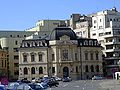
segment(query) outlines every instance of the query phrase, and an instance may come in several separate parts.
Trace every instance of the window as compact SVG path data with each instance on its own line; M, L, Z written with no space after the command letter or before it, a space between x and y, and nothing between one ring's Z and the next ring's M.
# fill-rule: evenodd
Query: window
M90 59L93 60L93 53L90 53Z
M99 55L100 54L96 53L96 60L99 60Z
M79 59L77 57L77 53L75 53L75 60Z
M93 41L91 39L89 42L89 45L93 45Z
M31 74L35 74L35 68L33 66L31 69Z
M84 45L88 45L88 41L86 39L84 42Z
M4 67L4 64L2 59L2 67Z
M96 28L96 26L93 27Z
M16 36L19 37L19 35Z
M23 62L27 62L27 55L23 55Z
M52 61L55 61L55 58L53 53L52 56Z
M99 72L99 66L97 64L96 68L96 72Z
M26 66L24 69L24 75L27 75L28 74L28 70Z
M12 37L12 35L9 36Z
M42 54L39 54L39 61L43 61L42 58Z
M100 23L102 20L103 19L100 19Z
M55 67L52 67L52 73L55 73Z
M15 41L15 45L18 45L18 41Z
M92 64L90 68L92 73L93 71L94 73L94 68Z
M94 23L96 23L96 20L94 20Z
M14 75L19 75L19 71L17 69L15 72L14 70Z
M68 50L62 50L62 57L63 55L62 59L64 60L68 60Z
M14 67L19 67L19 64L18 63L14 63Z
M94 36L96 36L96 33L91 34Z
M78 66L76 66L76 73L80 72L78 70Z
M13 48L14 53L15 52L18 52L19 51L18 48Z
M43 68L41 67L39 67L39 74L43 74Z
M85 72L89 72L88 67L88 65L86 65L85 68Z
M35 60L35 55L31 55L31 62L34 62Z
M14 59L17 59L18 61L19 57L18 55L14 55Z
M88 60L88 52L85 52L85 60Z
M26 37L26 35L23 36Z

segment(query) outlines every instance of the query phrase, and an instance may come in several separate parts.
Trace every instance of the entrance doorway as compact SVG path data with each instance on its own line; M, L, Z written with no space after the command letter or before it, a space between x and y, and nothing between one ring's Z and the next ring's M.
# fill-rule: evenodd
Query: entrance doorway
M64 67L63 70L63 77L69 77L69 68L68 67Z

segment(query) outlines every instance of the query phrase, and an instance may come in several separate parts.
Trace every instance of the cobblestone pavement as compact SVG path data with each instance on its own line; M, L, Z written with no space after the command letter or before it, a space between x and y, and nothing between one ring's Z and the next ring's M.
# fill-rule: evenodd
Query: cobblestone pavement
M104 80L104 81L100 83L100 85L103 89L104 90L120 90L120 80Z

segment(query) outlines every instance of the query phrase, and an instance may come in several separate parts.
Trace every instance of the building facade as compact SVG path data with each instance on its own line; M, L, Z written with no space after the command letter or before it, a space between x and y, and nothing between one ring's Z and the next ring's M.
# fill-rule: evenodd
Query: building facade
M45 75L52 76L65 77L69 76L73 78L74 79L86 79L90 78L94 75L101 75L103 74L102 67L102 56L101 47L98 43L96 39L78 39L75 34L74 31L69 28L63 27L58 27L60 28L55 28L51 33L49 39L35 39L23 40L19 52L19 79L23 79L25 78L29 80L33 80L32 79L41 77Z
M103 52L105 56L106 68L105 66L107 74L107 75L112 77L113 73L117 71L119 71L119 64L118 64L120 60L120 12L117 11L115 7L110 10L105 10L100 12L94 13L96 14L91 14L92 20L92 27L90 31L90 37L96 39L97 39L104 49L103 48Z
M22 40L23 40L27 37L33 34L34 32L17 31L0 31L0 44L3 50L7 52L8 56L7 54L8 61L7 59L8 63L7 65L8 69L8 72L7 70L8 74L8 78L11 80L16 79L18 79L19 71L19 53L18 55L19 48L22 42Z
M8 66L7 68L8 61L7 54L8 56L7 52L2 49L0 45L0 78L4 76L5 77L7 77L8 73L8 68L7 70Z

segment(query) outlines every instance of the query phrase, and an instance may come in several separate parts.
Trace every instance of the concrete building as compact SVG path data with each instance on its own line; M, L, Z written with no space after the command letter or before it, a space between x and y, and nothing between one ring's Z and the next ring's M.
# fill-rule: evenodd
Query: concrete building
M8 53L7 57L8 55L8 65L7 63L8 67L7 65L8 69L8 78L11 79L18 79L19 71L18 72L19 68L19 53L18 55L19 48L22 42L22 40L23 40L27 37L33 34L35 32L31 32L19 31L0 31L0 44L3 49L4 50Z
M119 67L118 63L120 59L120 12L117 11L115 7L110 10L106 10L95 13L90 15L92 18L92 27L90 31L90 37L98 40L99 42L104 48L103 52L105 56L105 59L107 66L106 65L107 70L107 72L106 70L108 76L112 76L114 72L119 71L120 68Z
M39 20L37 21L35 26L30 28L26 29L26 31L41 31L52 32L50 31L57 27L60 26L64 26L69 25L69 21L67 20L51 20L47 19L49 20Z
M92 18L84 15L82 16L80 16L78 20L77 20L73 23L74 25L73 24L74 28L75 29L73 29L77 36L83 38L90 38L90 29L92 26ZM77 15L75 14L71 15L74 16L73 18L70 18L74 20L75 17L74 15Z
M45 75L52 76L65 77L69 76L73 78L74 79L83 79L90 78L94 75L101 75L103 74L102 67L102 56L101 47L98 43L96 39L89 39L77 38L75 32L69 28L64 27L60 27L54 29L49 36L49 40L45 38L43 39L34 39L23 40L19 52L19 79L24 79L32 80L32 79L41 77Z

